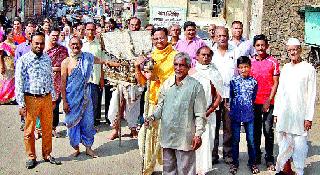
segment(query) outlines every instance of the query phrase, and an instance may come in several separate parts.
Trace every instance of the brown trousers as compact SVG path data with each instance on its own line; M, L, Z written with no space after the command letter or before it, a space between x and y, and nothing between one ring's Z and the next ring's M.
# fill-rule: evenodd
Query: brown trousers
M26 113L25 124L24 137L24 141L26 152L28 156L28 159L36 159L35 144L35 136L34 134L36 122L36 117L39 116L42 129L42 154L43 158L47 158L50 154L52 151L52 126L53 116L52 99L51 94L49 94L43 97L39 97L25 96L26 109L27 115Z

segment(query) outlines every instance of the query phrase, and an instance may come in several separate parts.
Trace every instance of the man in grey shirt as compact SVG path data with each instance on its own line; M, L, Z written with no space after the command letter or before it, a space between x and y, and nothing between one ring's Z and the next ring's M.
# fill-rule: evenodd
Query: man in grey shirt
M160 142L163 149L163 174L177 174L192 175L196 174L195 150L201 146L202 141L201 136L205 129L205 124L206 102L205 93L201 84L195 79L187 75L191 65L191 60L188 54L183 52L177 54L174 59L174 64L175 76L171 77L166 80L161 88L158 101L158 104L155 111L147 121L146 124L149 125L149 121L162 119L161 122L161 127Z

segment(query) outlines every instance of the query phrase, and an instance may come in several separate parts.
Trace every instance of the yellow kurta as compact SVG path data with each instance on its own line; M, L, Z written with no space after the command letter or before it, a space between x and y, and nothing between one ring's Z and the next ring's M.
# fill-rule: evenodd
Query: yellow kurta
M148 101L149 99L149 110L148 114L151 115L157 103L159 90L164 81L168 78L174 74L174 69L173 65L174 57L177 53L170 44L165 49L161 50L155 49L152 53L152 58L155 62L153 73L153 76L158 79L155 81L151 81L150 85L149 96ZM145 130L144 126L140 129L138 137L139 148L142 155L143 150L143 146L145 143L144 167L145 167L144 174L151 174L153 171L157 160L158 164L162 164L162 154L158 136L159 136L159 123L155 122L149 129ZM144 133L146 130L146 138L144 138Z

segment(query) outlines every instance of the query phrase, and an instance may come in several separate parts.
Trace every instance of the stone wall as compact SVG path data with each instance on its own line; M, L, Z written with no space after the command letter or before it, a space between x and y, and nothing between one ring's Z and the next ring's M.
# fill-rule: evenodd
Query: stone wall
M270 41L270 53L280 59L282 63L287 62L287 54L285 48L285 44L289 37L295 37L299 39L303 43L305 34L304 30L305 22L304 13L299 12L300 9L306 5L320 5L320 0L264 0L263 5L263 13L261 25L261 32L266 35L267 35ZM320 70L318 66L317 81L317 95L316 99L319 104L320 102ZM309 47L303 45L303 59L306 59L310 51Z
M270 41L270 53L276 56L283 61L288 57L285 50L285 43L289 37L295 37L302 41L303 43L304 39L304 14L298 11L306 5L320 5L320 0L264 0L263 5L263 13L261 25L261 32L267 35ZM310 52L310 48L306 46L303 46L303 58L306 58L309 52Z

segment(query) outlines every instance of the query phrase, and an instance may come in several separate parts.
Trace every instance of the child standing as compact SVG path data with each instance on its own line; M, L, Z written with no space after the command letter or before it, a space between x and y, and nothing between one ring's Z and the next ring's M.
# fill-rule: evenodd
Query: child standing
M238 169L239 163L239 147L240 137L241 121L245 128L248 151L249 158L248 165L252 173L255 174L259 173L259 170L255 163L256 154L255 150L254 139L254 114L253 107L256 96L257 90L257 82L254 78L250 76L251 68L251 62L249 58L250 57L242 56L237 59L237 67L240 75L233 77L230 83L230 116L231 120L232 140L232 155L233 161L230 169L230 173L236 174Z

